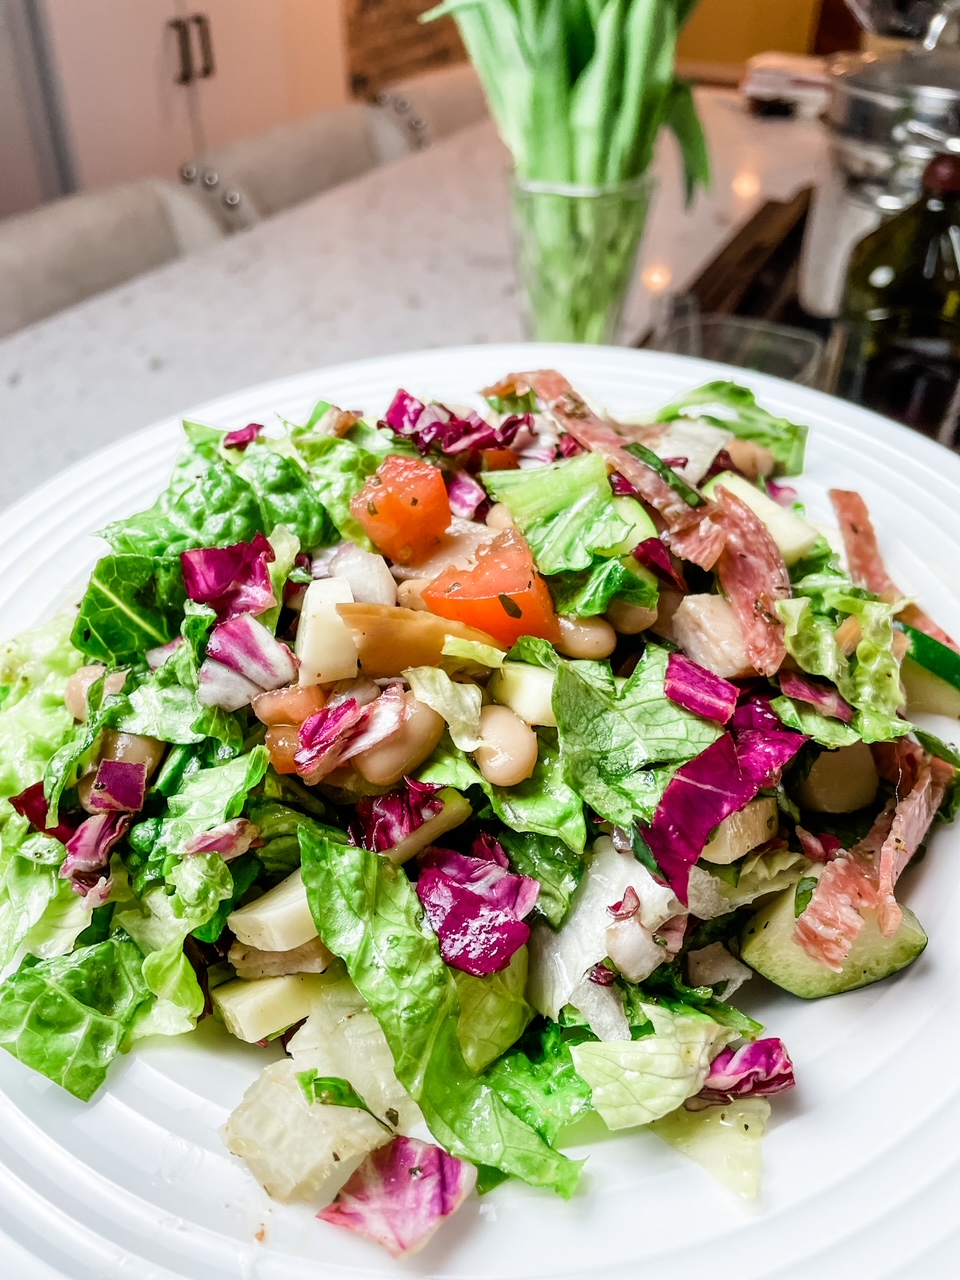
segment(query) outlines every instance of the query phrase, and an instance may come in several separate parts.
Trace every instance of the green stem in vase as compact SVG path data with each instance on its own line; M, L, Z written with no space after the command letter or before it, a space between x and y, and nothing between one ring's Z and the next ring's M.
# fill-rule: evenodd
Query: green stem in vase
M710 178L706 146L689 87L675 77L676 41L697 0L448 0L423 17L453 16L488 97L491 113L515 161L514 215L520 269L530 306L533 336L594 342L611 339L634 265L649 202L649 188L626 190L648 171L661 127L670 127L680 143L687 199Z

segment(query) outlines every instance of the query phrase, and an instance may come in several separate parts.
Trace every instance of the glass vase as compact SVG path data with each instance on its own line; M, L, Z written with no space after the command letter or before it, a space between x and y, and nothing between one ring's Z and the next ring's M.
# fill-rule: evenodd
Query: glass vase
M538 182L514 177L512 194L516 254L520 279L525 295L528 335L534 340L591 343L615 342L627 290L632 280L654 185L651 177L645 176L612 186L581 186Z

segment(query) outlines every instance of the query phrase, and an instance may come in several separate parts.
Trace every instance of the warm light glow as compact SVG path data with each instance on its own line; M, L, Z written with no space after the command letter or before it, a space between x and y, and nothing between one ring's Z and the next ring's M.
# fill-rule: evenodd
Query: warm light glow
M759 177L751 171L742 171L734 177L732 184L733 193L740 199L745 200L753 199L759 194L761 185Z
M661 293L669 287L673 278L671 269L664 264L652 264L644 269L642 276L643 283L650 292Z

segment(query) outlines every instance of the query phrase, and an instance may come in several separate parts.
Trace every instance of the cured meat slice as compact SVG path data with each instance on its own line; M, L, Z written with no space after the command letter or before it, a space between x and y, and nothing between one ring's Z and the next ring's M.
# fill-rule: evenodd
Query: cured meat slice
M924 838L939 808L954 773L953 767L936 758L930 758L914 787L897 805L890 830L880 850L877 870L878 888L878 917L881 933L886 937L893 937L902 922L902 912L894 896L894 888L899 877Z
M903 594L889 576L883 563L875 531L866 505L860 493L832 488L829 493L839 523L851 576L857 585L865 587L876 595L885 596L892 601ZM958 652L960 648L953 639L918 606L909 603L898 615L901 620Z
M720 582L740 622L746 653L755 669L762 674L771 676L778 670L786 654L783 625L776 611L776 602L791 595L789 575L781 553L766 527L748 506L721 485L716 494L723 521L724 543L717 566Z
M520 394L533 390L547 413L559 427L585 448L597 453L616 471L628 480L639 495L663 518L668 530L666 541L676 554L706 569L713 568L723 547L723 530L719 522L719 514L711 502L693 508L652 468L626 451L624 434L592 411L563 375L553 369L513 374L484 393L493 395Z
M848 852L843 851L826 866L808 905L795 924L794 940L812 957L839 973L863 925L862 909L877 909L880 932L886 937L893 937L902 922L902 911L894 896L894 886L925 836L954 775L955 768L943 761L925 754L914 782L898 801L889 801L866 837Z
M835 972L841 972L845 961L864 924L861 908L875 908L878 904L878 888L872 861L853 852L845 852L827 864L809 903L796 922L794 940L810 956Z

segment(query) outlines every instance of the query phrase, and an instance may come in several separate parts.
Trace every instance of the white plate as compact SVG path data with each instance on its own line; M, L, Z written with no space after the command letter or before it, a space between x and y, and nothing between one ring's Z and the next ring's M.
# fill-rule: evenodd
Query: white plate
M468 1203L418 1259L395 1265L375 1247L315 1220L307 1208L274 1205L221 1145L217 1130L269 1054L231 1042L208 1022L193 1037L150 1044L115 1065L107 1088L87 1106L0 1053L0 1274L7 1280L309 1280L349 1277L637 1277L648 1274L728 1280L872 1280L955 1275L960 1187L960 1003L960 835L938 832L924 865L907 873L902 888L930 934L929 949L905 975L865 990L810 1005L765 991L749 1002L795 1058L798 1089L775 1100L762 1202L748 1208L650 1134L618 1135L590 1147L583 1191L570 1203L515 1183ZM804 495L814 516L829 518L826 487L858 488L874 513L891 576L919 597L946 628L960 635L960 459L905 429L818 393L760 376L741 374L769 409L812 426ZM728 369L680 358L615 349L512 346L421 353L342 366L254 388L207 405L189 415L226 427L271 420L274 410L296 421L320 398L381 412L397 387L460 402L510 369L555 365L612 412L644 412ZM153 501L178 447L177 422L171 420L130 438L55 478L0 517L0 634L8 635L39 619L91 565L98 551L90 532Z

